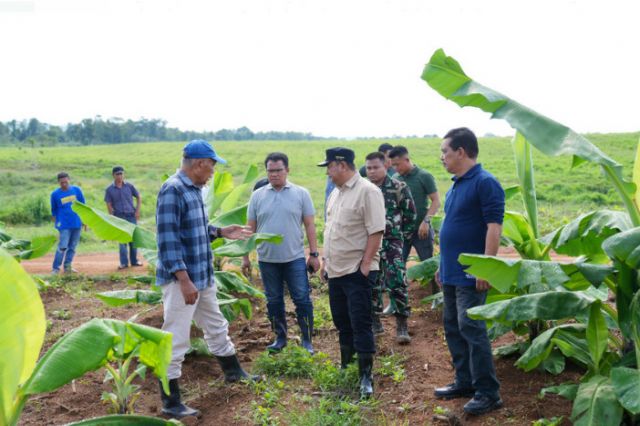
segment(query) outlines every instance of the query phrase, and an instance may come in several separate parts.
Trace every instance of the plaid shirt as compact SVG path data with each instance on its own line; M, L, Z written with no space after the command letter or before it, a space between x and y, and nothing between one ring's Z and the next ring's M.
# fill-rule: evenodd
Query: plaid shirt
M198 290L202 290L213 285L213 256L210 244L210 229L208 225L208 216L204 205L200 188L194 185L184 172L180 171L168 179L162 186L158 195L156 215L157 227L158 260L156 270L156 285L164 285L176 280L174 273L180 270L186 270L192 282Z

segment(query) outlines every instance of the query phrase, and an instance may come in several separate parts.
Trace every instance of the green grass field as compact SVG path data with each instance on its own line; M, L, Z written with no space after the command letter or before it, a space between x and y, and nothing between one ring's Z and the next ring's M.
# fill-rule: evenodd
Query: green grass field
M184 142L164 142L74 147L32 148L0 148L0 218L15 237L28 238L37 235L56 232L49 220L49 193L57 187L56 174L63 170L70 172L72 183L82 188L89 205L106 210L103 200L104 191L111 181L111 168L115 165L125 166L127 179L139 189L143 197L142 225L153 230L156 195L165 174L172 174L178 168ZM603 207L621 209L617 194L602 175L598 167L588 163L571 170L571 157L548 158L536 151L534 159L542 231L546 232L584 212ZM381 140L273 142L259 141L215 142L215 149L230 162L217 170L229 170L239 181L249 164L258 164L263 171L262 161L268 152L281 151L287 153L290 159L290 180L309 189L317 209L317 224L322 223L325 181L324 168L317 167L316 163L324 159L324 149L339 145L351 147L356 153L356 162L360 165L366 154L376 149ZM480 143L480 162L499 179L505 188L516 183L514 164L509 138L481 138ZM436 178L442 196L450 185L450 177L442 167L439 160L440 139L404 139L387 142L407 146L415 163L431 172ZM629 177L640 133L596 134L586 136L612 158L624 165L625 176ZM91 252L115 249L114 243L102 243L90 233L83 236L80 252ZM509 209L522 211L521 201L513 198L508 204ZM43 222L39 227L33 224L38 220Z

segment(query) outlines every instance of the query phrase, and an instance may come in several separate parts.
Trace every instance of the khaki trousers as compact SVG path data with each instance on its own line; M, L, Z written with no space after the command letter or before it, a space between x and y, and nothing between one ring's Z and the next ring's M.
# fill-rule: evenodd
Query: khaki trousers
M190 339L191 323L193 319L197 326L203 330L204 338L211 353L216 356L229 356L235 354L235 348L228 335L228 323L221 312L218 303L215 286L199 291L197 302L193 305L186 305L178 282L173 282L162 286L163 296L164 322L161 330L173 333L172 348L172 356L167 375L169 379L175 379L180 377L182 364L186 353L190 347Z

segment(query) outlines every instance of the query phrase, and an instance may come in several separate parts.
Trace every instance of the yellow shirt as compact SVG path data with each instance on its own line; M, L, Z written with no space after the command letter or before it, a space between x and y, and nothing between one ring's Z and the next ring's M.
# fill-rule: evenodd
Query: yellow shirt
M386 227L384 198L380 189L375 185L356 174L343 185L334 189L327 200L327 217L324 232L324 240L323 253L325 260L325 269L330 279L354 273L359 267L363 257L369 235L384 231ZM378 249L371 263L370 270L379 270L379 256Z

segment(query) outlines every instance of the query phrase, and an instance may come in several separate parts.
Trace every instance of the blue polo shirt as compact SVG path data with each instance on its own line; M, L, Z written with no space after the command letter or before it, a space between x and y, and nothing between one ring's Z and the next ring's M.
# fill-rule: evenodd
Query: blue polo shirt
M440 279L444 285L475 286L475 277L465 272L462 265L458 261L458 256L462 253L484 254L485 249L486 235L489 223L503 224L505 205L505 194L500 184L494 176L482 168L481 164L477 164L460 177L453 177L453 184L447 193L444 206L445 216L440 232L440 247L441 251L440 266Z

